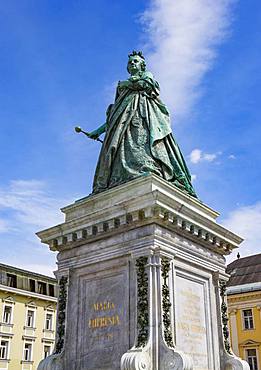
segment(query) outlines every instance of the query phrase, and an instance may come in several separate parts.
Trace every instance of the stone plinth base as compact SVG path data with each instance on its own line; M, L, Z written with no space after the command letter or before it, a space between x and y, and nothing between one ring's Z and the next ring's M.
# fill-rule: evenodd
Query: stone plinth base
M158 177L151 175L114 188L103 193L85 198L63 209L65 216L65 223L38 233L41 240L49 245L51 250L59 251L57 276L60 282L56 343L55 353L40 363L38 370L171 370L216 370L249 369L247 364L232 354L229 344L225 298L225 256L241 242L240 238L216 223L218 214L197 200L186 195Z

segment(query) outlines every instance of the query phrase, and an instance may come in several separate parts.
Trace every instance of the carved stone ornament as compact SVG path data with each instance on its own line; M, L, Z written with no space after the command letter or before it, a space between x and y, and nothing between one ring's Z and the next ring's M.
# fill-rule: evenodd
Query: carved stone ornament
M129 353L124 354L121 360L121 370L151 370L151 363L149 354L141 350L135 349L136 350L131 350L127 352Z
M174 347L172 334L171 327L171 317L170 308L171 310L170 293L168 284L168 280L170 268L170 263L168 259L166 258L162 258L161 265L161 274L163 279L162 290L162 311L164 330L164 337L165 341L168 346L173 348Z
M143 347L146 345L148 338L149 312L148 314L148 276L146 270L146 266L148 262L148 257L140 257L136 260L137 278L137 332L138 330L137 338L137 342L136 347Z
M67 288L68 278L64 276L63 275L59 281L59 288L58 309L58 314L57 321L58 319L57 332L57 339L54 354L56 354L61 353L64 346L65 328L66 309L67 299Z
M220 280L219 283L220 292L221 300L221 311L222 319L224 344L226 351L230 354L232 354L230 345L229 341L229 337L228 320L229 322L227 311L227 305L225 300L226 292L226 281L224 280Z

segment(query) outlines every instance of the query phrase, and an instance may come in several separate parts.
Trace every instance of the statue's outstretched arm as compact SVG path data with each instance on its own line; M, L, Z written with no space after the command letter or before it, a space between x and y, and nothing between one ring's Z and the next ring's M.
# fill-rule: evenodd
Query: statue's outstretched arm
M103 124L103 125L99 127L95 130L91 132L88 133L88 137L90 137L90 138L95 140L102 134L106 131L106 123Z

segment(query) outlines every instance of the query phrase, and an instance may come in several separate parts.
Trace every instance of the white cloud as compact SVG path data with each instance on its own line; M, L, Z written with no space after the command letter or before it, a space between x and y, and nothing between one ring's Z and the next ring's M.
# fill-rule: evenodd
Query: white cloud
M8 232L10 229L10 227L6 221L2 219L0 219L0 233Z
M55 254L49 251L47 246L41 245L40 240L36 237L35 232L45 228L53 226L59 223L63 222L63 216L59 208L70 203L70 201L63 199L56 199L49 193L45 182L34 180L16 180L11 182L8 186L0 188L0 229L1 239L0 243L1 257L1 262L44 274L52 276L52 271L56 269L55 264Z
M241 246L239 250L241 257L253 254L261 253L261 232L260 234L261 226L261 200L255 204L247 206L240 207L229 213L228 217L221 222L227 228L243 237L244 241ZM228 259L229 262L235 257L238 252L238 249Z
M197 175L196 174L192 174L191 176L191 180L193 184L194 183L197 177Z
M217 157L217 156L222 154L222 152L212 153L205 153L201 150L199 149L195 149L190 153L189 158L191 162L192 163L196 164L203 161L211 162L215 160Z
M5 212L5 218L6 216L5 224L9 223L14 227L22 227L22 225L31 225L38 228L48 227L63 221L63 219L59 209L63 204L64 200L55 199L46 192L44 182L33 180L14 180L16 181L11 181L9 186L5 188L0 188L0 212ZM1 232L1 225L0 230Z
M190 161L193 163L197 163L201 160L202 152L202 151L198 149L194 149L190 154Z
M203 160L205 160L211 162L215 159L216 159L217 155L218 154L214 154L206 153L203 155Z
M170 109L175 111L175 115L179 117L186 115L191 109L193 105L203 91L202 80L206 73L213 67L213 63L217 53L218 45L227 37L232 15L232 5L236 0L151 0L149 8L143 14L141 18L144 25L145 37L145 49L149 66L161 83L163 100L166 102Z
M236 156L233 154L229 155L228 158L232 160L236 159Z

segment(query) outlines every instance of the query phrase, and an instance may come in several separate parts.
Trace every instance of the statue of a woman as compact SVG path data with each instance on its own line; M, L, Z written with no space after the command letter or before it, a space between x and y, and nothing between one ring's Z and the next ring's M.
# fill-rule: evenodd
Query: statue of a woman
M168 109L159 98L159 85L150 72L146 70L145 60L141 52L134 51L129 56L127 69L130 74L129 80L119 82L117 88L115 102L108 107L106 123L87 135L95 140L105 131L105 136L98 162L94 179L93 192L97 193L143 175L153 173L163 178L190 195L196 197L191 181L191 177L181 152L172 134Z

